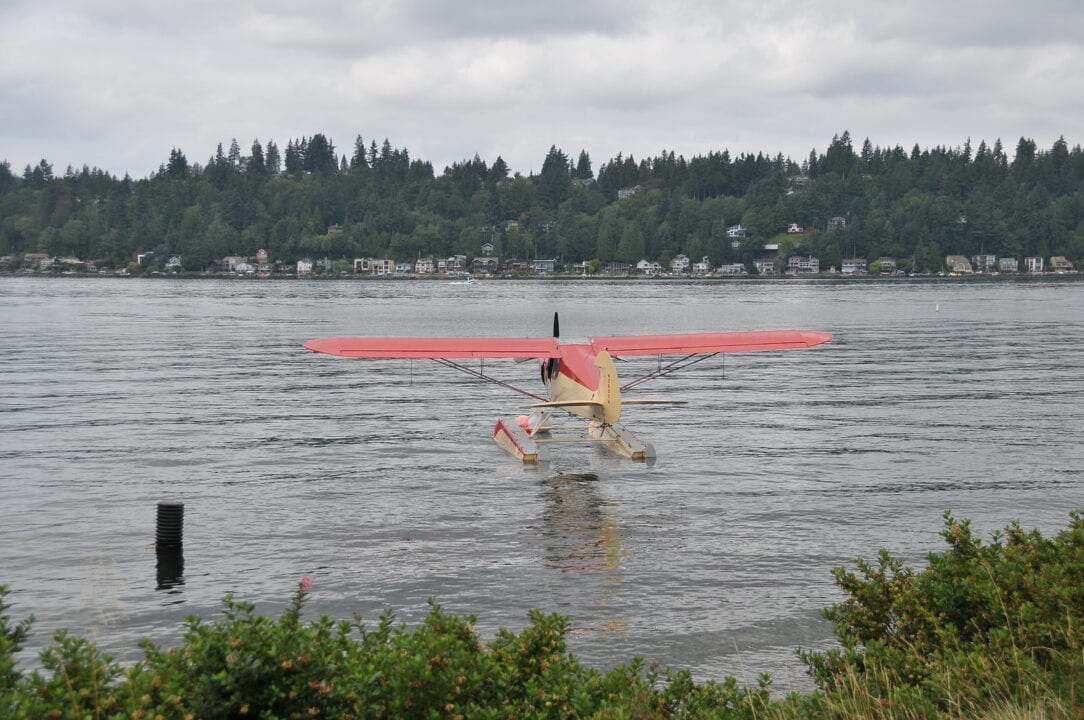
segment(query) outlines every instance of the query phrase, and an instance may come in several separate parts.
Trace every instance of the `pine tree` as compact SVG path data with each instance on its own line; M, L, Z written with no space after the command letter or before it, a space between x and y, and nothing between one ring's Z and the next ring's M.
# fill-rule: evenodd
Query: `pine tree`
M281 160L279 151L277 145L274 141L268 141L266 149L266 164L267 172L271 175L278 175L281 170Z
M176 148L172 148L170 153L169 160L167 164L167 174L170 178L177 179L181 179L187 177L189 168L187 160L182 151Z
M540 195L545 206L550 209L556 209L559 204L569 196L571 189L571 181L570 164L566 155L552 145L543 163L538 182Z
M594 178L590 157L586 150L581 149L573 176L575 179L588 180Z
M246 166L248 171L259 176L267 175L267 168L263 149L258 139L255 139L251 148L251 155Z

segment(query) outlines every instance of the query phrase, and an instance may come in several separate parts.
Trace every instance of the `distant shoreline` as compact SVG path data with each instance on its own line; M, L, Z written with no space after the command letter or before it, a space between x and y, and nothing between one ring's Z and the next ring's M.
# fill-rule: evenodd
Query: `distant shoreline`
M778 282L911 282L916 281L985 282L1055 280L1070 281L1084 276L1075 271L1062 273L1018 273L950 275L944 274L898 275L818 275L672 276L547 274L532 276L475 276L476 284L491 282L547 282L551 281L669 283L714 283L763 281ZM388 282L397 283L406 282L455 283L458 278L446 277L339 275L315 275L300 277L291 275L243 276L234 274L170 273L128 275L117 273L42 273L5 272L0 274L0 278L30 278L63 280L74 279L129 280L140 279L163 280L209 280L247 282L327 281Z

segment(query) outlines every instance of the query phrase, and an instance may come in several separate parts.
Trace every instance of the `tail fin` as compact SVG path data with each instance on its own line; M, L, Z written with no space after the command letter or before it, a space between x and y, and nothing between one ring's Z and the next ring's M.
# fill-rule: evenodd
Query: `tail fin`
M602 404L600 420L607 425L615 424L620 420L621 410L621 402L620 385L612 357L606 350L602 350L596 355L595 364L600 370L599 385L593 396L593 400Z

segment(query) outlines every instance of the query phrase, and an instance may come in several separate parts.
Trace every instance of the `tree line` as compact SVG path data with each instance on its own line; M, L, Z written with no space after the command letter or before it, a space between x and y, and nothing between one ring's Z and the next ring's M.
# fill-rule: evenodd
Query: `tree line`
M1011 158L1001 143L910 149L873 146L867 138L857 150L847 130L799 161L781 155L712 152L687 159L670 151L640 160L620 154L595 168L585 149L574 158L552 145L537 175L514 173L500 156L490 164L478 157L454 163L437 175L431 162L411 157L407 149L358 137L345 153L322 133L287 141L285 148L255 140L246 153L235 140L199 165L175 147L157 171L139 181L85 166L56 174L47 159L16 174L7 161L0 161L0 256L38 252L122 265L141 252L181 256L187 270L200 270L218 258L267 250L273 259L385 257L407 262L422 256L480 255L487 242L500 257L553 258L566 265L584 261L635 263L643 258L664 263L679 253L716 264L751 261L763 255L765 242L781 242L781 253L819 256L822 267L839 266L844 257L913 259L915 270L939 271L946 255L1065 256L1077 263L1084 260L1084 151L1060 138L1047 150L1021 137ZM728 237L726 228L741 224L745 239ZM828 231L830 218L845 217L846 225ZM790 222L804 227L804 233L785 233Z

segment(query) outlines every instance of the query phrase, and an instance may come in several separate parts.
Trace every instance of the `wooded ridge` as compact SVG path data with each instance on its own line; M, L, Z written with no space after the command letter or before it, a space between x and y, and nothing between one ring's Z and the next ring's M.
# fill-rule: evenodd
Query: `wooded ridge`
M514 174L500 156L490 164L477 157L450 165L437 176L431 162L412 158L406 149L357 137L349 154L341 154L323 133L290 141L282 152L275 142L254 142L245 155L236 140L199 165L174 148L158 171L139 181L86 167L57 174L45 159L17 175L6 161L0 162L0 255L43 253L123 266L140 253L180 257L186 270L197 271L228 255L252 256L263 248L273 260L374 257L413 261L419 257L480 256L487 243L500 258L553 258L563 267L586 261L635 263L645 258L666 265L678 254L719 263L752 263L769 243L778 243L780 255L816 255L822 268L842 265L843 258L907 257L912 271L940 271L947 255L1064 256L1079 265L1084 259L1084 151L1060 138L1047 151L1021 137L1011 158L1000 143L930 148L874 147L867 139L857 152L847 131L799 162L777 155L712 152L687 159L671 151L639 160L619 154L594 170L589 153L581 150L575 161L553 145L538 174ZM741 238L727 231L741 224Z

